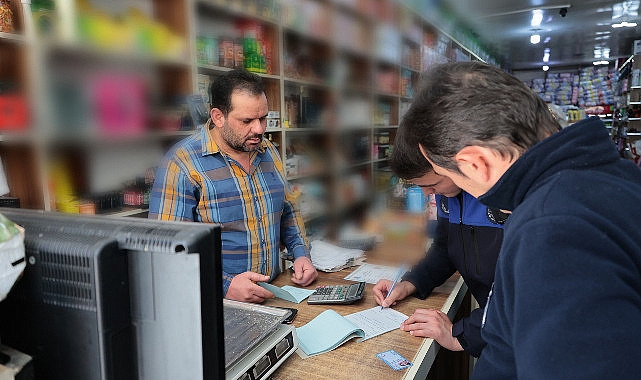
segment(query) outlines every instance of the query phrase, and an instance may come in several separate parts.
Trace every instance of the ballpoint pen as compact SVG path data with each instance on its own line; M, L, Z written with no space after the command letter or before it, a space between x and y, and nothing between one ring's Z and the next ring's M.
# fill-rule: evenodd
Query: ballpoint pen
M395 278L384 300L386 300L392 292L399 281L405 270L405 266L404 264L400 266L398 270ZM381 306L381 310L384 308L382 304Z

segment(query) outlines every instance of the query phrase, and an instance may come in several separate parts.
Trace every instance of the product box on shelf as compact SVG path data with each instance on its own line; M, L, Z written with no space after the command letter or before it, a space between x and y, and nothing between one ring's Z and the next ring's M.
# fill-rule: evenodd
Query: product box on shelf
M0 130L5 130L22 131L28 128L29 121L28 102L24 96L12 94L0 94Z

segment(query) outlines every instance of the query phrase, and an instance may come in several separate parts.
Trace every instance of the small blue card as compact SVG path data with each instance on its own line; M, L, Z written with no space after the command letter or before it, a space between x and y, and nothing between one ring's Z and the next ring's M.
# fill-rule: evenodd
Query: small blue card
M383 352L377 354L377 357L383 361L391 368L396 371L404 369L412 366L412 363L408 360L392 349L387 351Z

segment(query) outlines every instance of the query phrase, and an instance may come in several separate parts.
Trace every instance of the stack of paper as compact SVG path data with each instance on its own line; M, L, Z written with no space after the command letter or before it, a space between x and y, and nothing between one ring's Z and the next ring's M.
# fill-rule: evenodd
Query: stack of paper
M359 282L363 281L371 284L375 284L382 279L394 280L399 270L399 267L392 267L388 266L363 263L354 271L346 276L345 279L352 281ZM407 270L402 268L401 276L405 274Z
M364 251L357 249L349 249L343 248L318 240L311 241L311 260L316 269L327 272L335 272L351 266L357 265L364 260Z

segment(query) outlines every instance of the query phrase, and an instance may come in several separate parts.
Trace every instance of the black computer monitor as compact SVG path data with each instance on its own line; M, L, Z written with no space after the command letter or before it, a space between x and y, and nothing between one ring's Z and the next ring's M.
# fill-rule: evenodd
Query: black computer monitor
M135 356L132 326L130 320L127 256L120 251L116 239L107 237L83 236L41 232L36 234L29 232L25 241L25 249L29 262L28 267L8 298L0 304L0 339L6 344L33 355L37 378L68 379L132 379L135 375Z
M36 371L50 360L52 355L63 355L70 365L83 359L75 352L66 352L66 347L59 346L55 352L38 350L38 343L44 332L59 328L48 315L29 314L43 296L33 295L42 292L42 274L38 269L37 247L70 237L81 244L89 245L96 241L113 241L121 258L125 258L126 268L97 270L93 287L99 290L100 286L125 272L129 302L115 301L95 309L96 321L103 321L106 313L128 313L133 355L133 378L148 379L222 379L225 375L220 227L216 225L191 223L165 222L137 219L94 216L76 216L27 210L0 209L0 213L26 229L27 265L24 275L6 300L0 303L0 337L4 343L34 355ZM114 349L116 344L98 333L98 344L105 344L104 350L86 355L106 355L111 352L115 358L99 357L99 362L116 363L130 355L126 349ZM74 328L74 324L63 324L59 336L90 339L86 329ZM128 377L112 376L113 371L106 370L91 377L74 377L85 379L122 379ZM67 247L53 244L51 255L63 257L70 254ZM29 332L22 321L38 324L39 328ZM64 309L64 313L75 313L74 309ZM13 329L20 330L14 334L5 334ZM74 379L63 373L60 378ZM29 292L22 292L22 287L29 288ZM46 378L54 378L51 373L47 373ZM95 252L89 256L101 256ZM95 329L105 328L98 324ZM26 341L30 347L22 346Z

